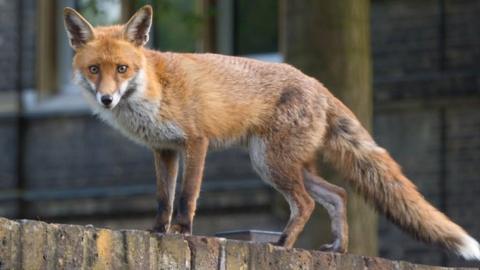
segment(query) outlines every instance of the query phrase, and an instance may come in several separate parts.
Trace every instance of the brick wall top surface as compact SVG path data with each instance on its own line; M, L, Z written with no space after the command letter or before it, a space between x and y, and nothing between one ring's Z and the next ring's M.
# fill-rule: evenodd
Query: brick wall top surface
M416 265L400 261L391 261L379 258L354 255L348 254L344 255L297 249L286 249L266 244L251 243L210 237L170 235L161 236L143 231L128 230L118 231L87 226L48 224L43 222L27 220L16 221L0 218L0 269L306 269L337 269L341 270L362 269L423 269L455 269L430 266Z

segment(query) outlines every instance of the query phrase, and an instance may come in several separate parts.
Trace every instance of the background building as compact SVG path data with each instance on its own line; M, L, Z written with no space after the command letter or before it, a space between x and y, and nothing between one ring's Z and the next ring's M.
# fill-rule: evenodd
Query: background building
M209 51L248 56L274 61L282 61L278 41L282 28L278 1L213 0L207 1L105 1L86 0L70 1L0 0L0 150L0 215L13 218L29 218L66 223L91 224L116 228L149 228L153 220L155 208L153 159L150 151L127 140L92 116L77 89L70 82L72 52L68 46L61 19L63 6L75 6L95 23L105 24L125 21L138 6L151 2L156 10L151 46L163 50L186 51ZM388 149L427 198L478 239L480 235L480 184L478 174L480 157L480 2L475 0L371 0L371 42L373 62L374 112L374 134L379 144ZM196 234L212 234L218 231L249 228L280 230L288 218L281 196L261 182L251 169L247 153L235 149L209 154L195 227ZM413 240L382 218L379 225L379 255L393 259L403 259L421 263L464 265L461 261ZM310 234L299 241L298 246L312 248L310 239L317 236Z

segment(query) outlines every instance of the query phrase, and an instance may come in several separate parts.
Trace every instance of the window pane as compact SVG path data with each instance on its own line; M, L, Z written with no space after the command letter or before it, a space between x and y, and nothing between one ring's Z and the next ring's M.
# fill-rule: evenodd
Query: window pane
M239 55L272 52L278 52L278 0L264 0L260 1L242 0L235 0L234 15L234 54Z

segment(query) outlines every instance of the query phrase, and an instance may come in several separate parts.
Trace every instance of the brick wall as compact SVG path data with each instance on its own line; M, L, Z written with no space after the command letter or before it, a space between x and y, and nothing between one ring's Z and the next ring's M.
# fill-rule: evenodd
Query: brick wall
M294 270L325 269L350 270L360 269L439 270L448 268L412 264L400 261L390 261L379 258L350 255L344 255L297 249L285 249L267 244L237 241L211 237L170 235L162 236L136 230L117 231L105 229L72 225L48 224L41 222L27 220L15 221L0 218L0 269L190 269L266 269L290 269Z
M36 0L30 0L12 1L4 0L0 0L0 74L2 74L2 78L0 81L0 91L15 90L18 77L18 55L20 47L22 54L22 74L21 82L23 87L28 88L33 88L35 84L35 56L36 52L35 48L36 36ZM20 1L22 4L22 10L19 14L18 10ZM22 46L18 47L20 35L22 39ZM18 16L21 16L22 25L20 27Z
M478 173L480 161L480 116L479 105L473 106L467 106L449 109L446 113L446 165L446 193L445 205L446 211L451 218L455 220L478 239L480 238L480 226L479 222L480 210L480 200L478 194L480 194L480 187ZM450 258L451 263L458 265L458 258Z
M2 74L2 78L0 81L0 91L10 90L14 90L16 85L17 75L18 34L19 33L17 23L17 1L0 0L0 74Z
M36 46L38 30L37 26L38 22L37 13L37 0L21 0L19 1L9 1L10 3L23 1L22 8L21 16L22 22L22 32L21 30L22 38L22 75L21 73L22 79L22 87L27 89L29 88L31 89L36 87L36 69L35 69L37 53Z
M479 149L480 113L478 109L480 104L480 34L480 2L473 0L445 0L443 10L440 5L441 1L432 0L420 1L392 1L372 1L372 43L374 60L375 136L380 144L386 147L399 162L408 176L417 184L421 192L434 204L478 239L480 235L478 219L480 201L475 194L480 188L475 172L479 162ZM413 240L383 218L380 223L380 255L395 259L408 259L417 262L433 264L462 265L462 261L443 253L439 250L422 244ZM403 243L398 246L391 243Z
M381 102L410 98L427 98L447 96L478 95L480 91L478 85L478 74L480 55L480 23L477 15L480 10L480 2L473 0L444 0L446 6L442 9L438 0L415 1L411 0L403 1L398 0L386 1L372 1L372 43L374 62L375 94L376 101Z

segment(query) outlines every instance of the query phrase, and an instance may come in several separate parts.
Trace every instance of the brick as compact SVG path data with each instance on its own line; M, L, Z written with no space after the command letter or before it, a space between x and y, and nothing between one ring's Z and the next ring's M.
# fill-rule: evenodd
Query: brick
M401 261L400 261L393 263L396 265L397 269L402 270L416 270L417 268L418 267L414 265L407 262ZM427 269L423 269L421 270L425 270ZM434 270L433 268L432 270Z
M54 242L52 246L56 247L53 260L54 262L54 268L59 269L77 269L82 267L83 262L84 248L83 244L84 240L84 227L75 225L66 225L50 224L47 229L48 236L46 237L50 247L50 242Z
M311 251L313 267L313 269L317 269L334 270L336 269L336 265L334 253L326 252L315 251Z
M83 260L82 265L85 269L92 269L97 261L98 255L96 241L97 237L97 233L95 229L90 225L88 225L84 227L83 238L83 249L82 256Z
M13 157L17 151L17 137L16 124L14 121L10 121L6 119L2 119L0 122L0 147L3 153L7 153L9 154L0 155L0 175L1 179L0 184L0 189L12 189L16 187L16 180L17 176L16 169L16 159ZM15 203L9 202L5 205L6 208L11 207ZM7 212L1 214L11 214L4 210L0 210L0 213L4 211ZM0 102L0 106L5 105ZM0 94L0 98L4 98Z
M136 184L151 184L154 178L153 157L149 150L133 143L115 130L104 125L97 119L85 115L85 117L57 117L34 119L28 122L25 137L25 169L26 187L30 189L43 189L49 186L54 186L59 189L91 187L100 187L126 185L131 185L133 180ZM42 160L42 166L38 166L38 160Z
M273 246L269 244L257 244L255 245L250 245L250 259L249 268L252 269L272 269L274 266L270 260L268 260L268 259L272 252Z
M248 269L250 252L249 251L249 246L247 242L231 240L227 240L225 243L225 270L244 270Z
M340 270L361 269L365 269L365 263L363 257L359 256L360 255L348 254L341 254L335 253L334 256L335 257L335 261L336 269Z
M126 262L127 262L124 250L124 241L123 234L119 231L114 231L106 229L100 229L95 233L97 233L96 242L96 248L98 256L93 268L98 269L126 269Z
M365 267L370 270L378 270L391 269L395 269L396 265L391 261L385 259L374 257L364 257L364 259Z
M18 37L16 25L17 7L17 1L2 1L0 8L0 71L2 75L2 80L0 80L0 91L15 89L17 76L17 70L16 66L18 53L17 43L18 41Z
M16 269L20 268L20 256L21 252L20 247L20 224L17 222L9 220L4 218L0 218L0 269Z
M154 234L150 234L148 239L149 243L149 253L148 257L149 259L149 263L150 269L160 269L159 264L159 260L158 256L159 252L158 253L159 240L158 236L157 236Z
M187 242L182 236L178 235L158 235L152 234L150 240L150 245L156 244L156 247L151 248L150 252L150 256L154 256L157 258L152 262L155 262L155 269L160 269L164 270L173 269L191 269L190 262L190 250Z
M126 244L127 264L129 269L148 269L150 264L150 255L149 251L150 243L150 236L148 232L133 230L127 230L123 232L126 239Z
M297 249L287 249L280 247L274 246L270 244L254 244L250 246L250 265L251 269L293 269L291 270L300 269L312 269L312 260L311 255L308 251Z
M46 269L49 265L51 261L47 260L50 258L46 255L50 253L51 249L47 244L47 224L42 222L27 220L21 220L20 222L21 226L20 231L21 231L20 236L21 244L20 242L21 250L21 265L23 269Z
M189 236L185 238L187 241L190 249L191 255L191 269L218 269L220 261L221 255L220 253L222 245L220 238L215 238L200 236Z

